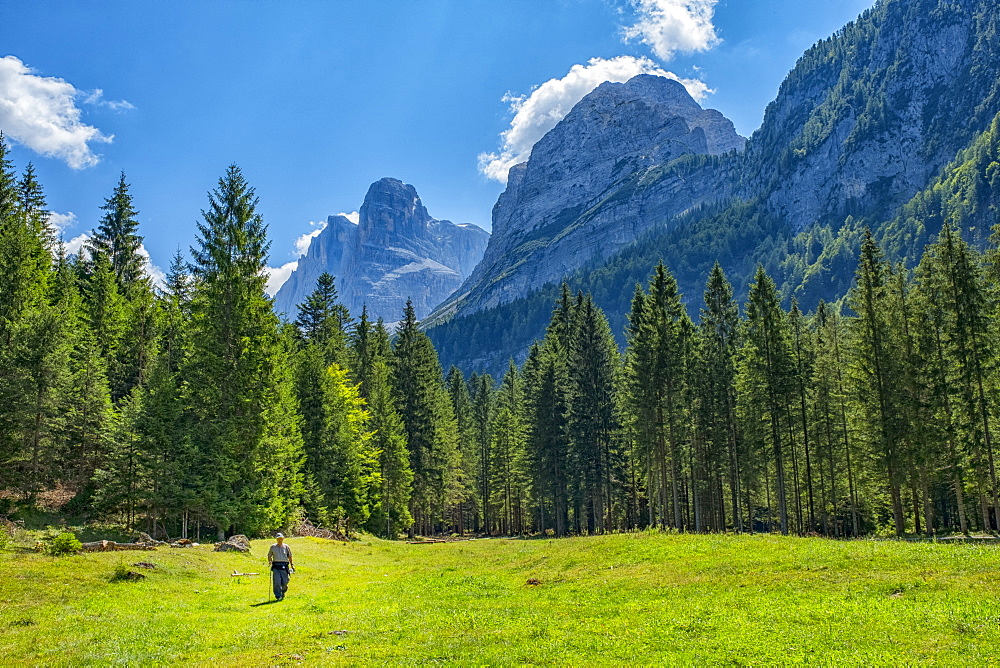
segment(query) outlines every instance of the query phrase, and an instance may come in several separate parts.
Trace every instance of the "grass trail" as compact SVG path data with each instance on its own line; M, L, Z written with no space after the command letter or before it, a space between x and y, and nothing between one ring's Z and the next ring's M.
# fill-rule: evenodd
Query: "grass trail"
M34 554L0 553L0 652L4 665L150 665L168 663L251 665L392 663L527 664L783 664L803 662L844 665L935 663L971 665L1000 662L1000 585L997 546L866 541L843 542L770 536L692 536L638 534L556 540L485 540L419 546L368 539L348 544L309 538L290 539L298 568L284 602L267 604L269 578L262 558L270 541L254 541L252 555L212 552L210 547L80 555L58 559ZM116 566L141 561L158 564L142 582L109 582ZM261 576L230 578L232 570L261 572Z

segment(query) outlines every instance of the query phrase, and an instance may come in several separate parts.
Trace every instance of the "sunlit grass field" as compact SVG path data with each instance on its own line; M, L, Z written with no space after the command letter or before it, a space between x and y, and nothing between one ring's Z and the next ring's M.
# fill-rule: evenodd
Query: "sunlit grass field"
M808 663L850 665L933 663L975 665L1000 663L1000 552L996 546L749 536L669 535L646 533L556 540L486 540L418 545L367 538L348 544L311 538L290 538L297 567L284 602L268 603L269 580L263 557L270 541L254 541L251 555L211 552L211 546L138 552L98 553L57 558L24 552L0 552L0 665L150 665L178 663L240 665L410 664L447 663L482 665L769 664ZM115 570L121 563L148 576L141 582L111 582ZM153 571L131 567L138 560L157 564ZM261 572L259 576L229 577L233 570Z

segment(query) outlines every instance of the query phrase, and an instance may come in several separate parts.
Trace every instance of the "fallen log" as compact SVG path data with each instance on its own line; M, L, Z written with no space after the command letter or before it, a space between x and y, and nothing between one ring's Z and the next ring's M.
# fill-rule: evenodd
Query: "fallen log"
M114 541L104 540L91 542L81 544L81 551L86 552L126 551L131 550L137 550L150 551L155 550L156 546L150 543L118 543Z

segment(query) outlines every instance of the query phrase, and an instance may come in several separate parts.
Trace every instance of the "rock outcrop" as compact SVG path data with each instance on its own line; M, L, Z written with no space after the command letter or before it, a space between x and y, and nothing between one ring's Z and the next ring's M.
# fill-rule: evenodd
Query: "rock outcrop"
M770 213L797 231L816 223L841 224L847 215L870 218L874 225L892 217L898 208L929 182L979 132L986 128L998 106L1000 63L995 35L999 13L996 3L985 0L946 4L930 0L884 0L829 38L808 49L784 81L775 100L768 107L761 127L747 145L741 197L761 197Z
M276 310L293 320L298 306L315 288L317 279L324 272L335 276L337 289L341 300L356 317L367 304L369 318L383 317L388 323L398 320L408 299L412 300L418 318L422 318L447 297L468 277L482 256L490 235L478 226L434 219L428 213L414 187L392 178L384 178L371 185L359 212L359 221L356 225L344 216L330 216L326 227L313 241L296 269L274 297Z
M534 146L529 160L510 169L507 186L494 207L492 236L481 263L457 292L436 310L430 321L449 318L454 311L472 312L510 301L545 283L559 280L592 259L610 256L656 224L700 204L719 199L728 192L725 172L713 160L693 159L697 156L715 156L743 149L745 141L719 111L702 109L679 82L654 75L639 75L624 83L605 82L585 97Z
M215 543L214 551L219 552L234 551L232 552L250 553L250 546L249 539L244 535L240 534L235 534L225 541Z

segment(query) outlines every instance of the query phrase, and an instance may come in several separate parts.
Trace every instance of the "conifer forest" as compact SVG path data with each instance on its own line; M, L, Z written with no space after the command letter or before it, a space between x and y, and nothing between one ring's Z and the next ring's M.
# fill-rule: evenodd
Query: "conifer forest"
M349 312L338 300L336 278L325 274L288 322L279 318L264 290L269 243L254 189L233 165L210 192L190 252L177 254L162 286L145 272L136 209L125 174L108 191L94 235L79 254L68 255L48 224L45 193L30 164L18 171L0 144L0 513L56 487L72 495L66 509L81 517L113 521L163 537L266 533L307 519L317 525L378 534L580 535L652 528L690 532L770 532L837 537L997 531L999 503L994 441L1000 425L998 236L975 246L948 220L913 267L889 262L871 233L863 232L854 280L846 295L832 294L808 314L759 267L741 305L718 263L705 278L704 295L682 295L668 265L649 266L648 283L618 288L633 294L621 350L604 314L588 295L561 289L544 337L532 345L521 366L512 361L502 377L444 369L410 307L391 325Z

